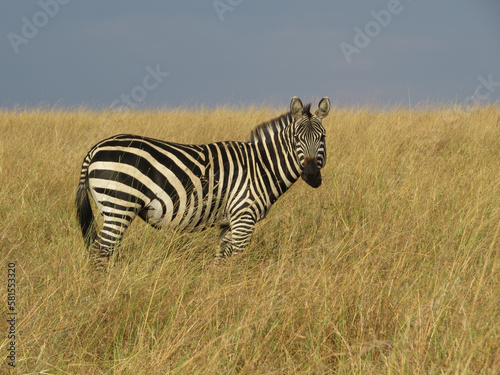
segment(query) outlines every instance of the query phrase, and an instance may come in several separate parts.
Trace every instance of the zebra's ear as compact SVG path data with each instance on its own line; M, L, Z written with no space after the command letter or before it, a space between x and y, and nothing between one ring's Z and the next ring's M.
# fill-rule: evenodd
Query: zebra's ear
M290 106L290 110L292 114L292 115L296 120L302 117L303 109L303 104L301 100L298 97L294 96L291 101Z
M317 111L316 112L316 116L321 119L327 116L330 110L330 101L328 97L325 97L319 102Z

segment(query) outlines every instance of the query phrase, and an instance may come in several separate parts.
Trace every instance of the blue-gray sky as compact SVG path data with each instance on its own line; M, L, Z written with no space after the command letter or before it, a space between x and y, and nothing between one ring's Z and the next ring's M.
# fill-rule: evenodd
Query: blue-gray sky
M287 105L294 94L307 101L328 96L338 105L389 105L425 102L436 103L451 102L498 101L500 97L500 0L382 0L337 1L317 0L304 1L224 0L143 1L49 0L27 1L4 0L0 6L0 107L50 105L100 107L120 106L129 100L132 106L155 107L238 105L268 104L274 106Z

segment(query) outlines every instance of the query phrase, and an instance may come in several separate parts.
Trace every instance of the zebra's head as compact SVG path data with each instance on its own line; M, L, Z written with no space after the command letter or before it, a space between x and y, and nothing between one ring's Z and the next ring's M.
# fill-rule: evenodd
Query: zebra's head
M324 97L319 103L317 111L314 114L310 112L310 105L303 106L301 100L297 97L293 97L290 106L291 113L294 119L293 130L293 136L299 163L302 169L301 178L308 184L314 188L320 187L322 181L320 169L326 164L325 130L322 124L322 119L327 116L330 110L330 101L328 97Z

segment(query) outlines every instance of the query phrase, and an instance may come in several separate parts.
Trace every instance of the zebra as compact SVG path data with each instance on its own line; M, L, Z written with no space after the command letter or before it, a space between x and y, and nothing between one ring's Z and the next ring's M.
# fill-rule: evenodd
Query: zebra
M248 142L227 141L201 145L189 145L169 142L137 135L121 134L102 140L90 149L83 160L76 198L77 216L85 243L98 270L106 269L110 255L120 242L126 229L137 216L156 228L171 226L187 231L203 230L216 225L220 226L220 242L217 247L216 258L223 258L240 253L247 247L257 222L263 219L277 199L301 177L310 187L317 188L322 184L321 171L326 162L325 130L321 122L330 112L330 101L327 96L321 99L315 112L311 113L311 103L304 106L298 97L293 97L290 104L290 111L254 128ZM93 199L104 220L103 226L98 235L89 196Z

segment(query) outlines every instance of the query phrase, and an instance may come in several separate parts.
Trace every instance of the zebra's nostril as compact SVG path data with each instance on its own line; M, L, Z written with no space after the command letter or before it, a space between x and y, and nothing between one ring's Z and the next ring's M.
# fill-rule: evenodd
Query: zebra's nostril
M313 157L309 158L309 157L304 159L304 171L313 171L318 169L318 163L317 158Z
M315 188L319 187L322 181L321 177L321 173L317 162L317 158L306 158L304 162L304 168L303 172L301 176L304 181L311 186Z

